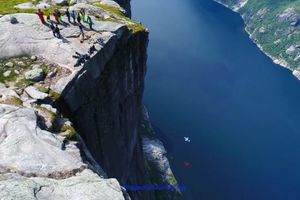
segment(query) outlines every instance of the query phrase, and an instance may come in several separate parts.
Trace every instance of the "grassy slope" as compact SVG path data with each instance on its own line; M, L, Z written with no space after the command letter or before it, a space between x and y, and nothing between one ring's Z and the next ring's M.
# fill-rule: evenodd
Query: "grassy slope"
M300 60L296 61L294 60L300 53L295 52L292 56L285 53L288 48L292 45L300 45L300 26L293 27L290 21L286 21L280 22L277 17L284 12L288 8L294 8L300 19L300 0L248 0L248 2L239 12L243 17L247 26L247 31L249 31L253 38L262 46L263 50L272 56L282 59L288 62L289 66L292 68L298 68L300 64ZM238 0L220 0L224 3L232 7ZM262 26L265 30L265 32L259 32L259 30ZM265 9L266 12L261 12Z
M0 14L5 14L21 12L33 12L33 10L30 10L24 11L14 8L14 6L19 4L29 2L28 0L0 0Z
M131 23L128 27L128 28L134 32L145 31L146 31L146 28L138 23L137 23L126 17L124 13L123 13L117 8L110 6L95 3L94 5L102 9L111 13L115 16L115 19L112 18L107 20L114 21L118 21L118 19L121 19ZM37 11L33 9L31 9L21 10L14 7L15 6L22 3L31 2L34 4L38 4L38 0L29 1L31 0L0 0L0 15L15 13L34 13ZM55 8L59 8L59 6L54 6L49 9L44 10L44 13L47 14L53 13L53 12Z

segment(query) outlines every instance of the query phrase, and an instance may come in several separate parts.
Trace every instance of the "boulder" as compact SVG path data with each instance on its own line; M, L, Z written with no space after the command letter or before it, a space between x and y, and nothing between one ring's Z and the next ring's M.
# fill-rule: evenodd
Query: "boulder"
M66 0L55 0L52 2L56 5L64 6L68 5L68 1Z
M35 65L32 65L32 69L36 69L41 68L41 65L37 64L33 64Z
M70 0L69 3L71 5L73 5L77 3L77 0Z
M11 71L9 69L7 72L6 70L3 74L4 77L9 77L11 75Z
M2 100L6 99L10 97L15 97L19 98L18 94L12 89L11 88L7 88L5 85L0 83L0 99Z
M35 6L39 9L44 10L42 9L47 9L51 7L52 6L47 3L42 2L38 4Z
M9 62L4 65L7 67L13 67L14 65L14 63L10 62Z
M22 67L25 67L26 66L24 62L22 61L20 61L16 64Z
M34 99L44 99L48 97L48 94L38 91L35 87L31 86L30 86L26 88L25 87L25 92L31 97Z
M29 9L36 9L36 8L31 2L27 2L27 3L18 4L17 6L14 6L15 8L20 9L26 9L24 10Z
M42 69L38 68L37 68L26 72L25 75L25 79L30 80L36 82L38 82L44 80L45 76L45 75Z
M37 59L37 57L36 56L32 56L29 58L33 61L36 61Z
M10 22L11 24L15 24L19 23L16 17L12 16L10 18Z

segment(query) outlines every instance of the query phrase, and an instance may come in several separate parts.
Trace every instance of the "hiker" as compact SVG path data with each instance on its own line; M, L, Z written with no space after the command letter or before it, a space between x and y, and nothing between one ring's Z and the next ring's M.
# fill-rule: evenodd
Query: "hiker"
M56 26L54 30L55 30L56 37L60 39L61 38L60 29L59 30L57 23Z
M81 54L77 52L74 53L77 54L72 56L72 57L77 59L77 61L74 66L75 67L80 66L80 65L85 63L86 61L90 59L90 56L86 54Z
M76 14L75 10L72 10L71 12L71 16L73 19L74 24L76 24Z
M59 23L58 14L58 10L56 8L53 13L53 15L55 19L56 23Z
M50 23L51 22L50 15L51 14L47 14L46 17L48 23Z
M61 12L57 9L57 14L59 23L62 23L62 16Z
M36 13L39 17L42 24L46 24L45 20L43 15L45 14L40 10L42 9L38 9L38 12Z
M83 7L80 11L80 16L82 21L85 22L86 22L85 15L85 10Z
M96 51L97 51L97 50L93 44L88 50L88 54L91 55Z
M87 22L91 30L93 30L92 26L93 24L93 22L90 16L87 17Z
M85 21L83 12L81 12L80 11L79 16L82 22L83 21L84 22Z
M70 19L70 15L69 8L67 8L65 12L66 15L68 19L68 22L71 23Z
M56 38L55 25L54 27L53 22L51 22L50 25L50 29L52 30L54 38L55 36Z
M104 46L104 44L105 44L103 39L101 38L99 38L95 41L102 46Z
M79 27L81 35L82 35L82 39L81 42L85 41L84 40L84 33L83 26L80 22L79 25Z
M78 12L77 17L77 21L79 25L81 22L80 14Z

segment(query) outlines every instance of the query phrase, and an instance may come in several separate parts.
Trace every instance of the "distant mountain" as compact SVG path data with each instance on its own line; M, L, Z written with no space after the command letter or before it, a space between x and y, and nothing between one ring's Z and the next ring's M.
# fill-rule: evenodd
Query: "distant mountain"
M268 56L272 58L274 62L293 70L294 75L300 78L300 25L300 0L218 0L218 2L223 4L241 14L245 22L247 31L250 35L251 39L258 44L258 45Z

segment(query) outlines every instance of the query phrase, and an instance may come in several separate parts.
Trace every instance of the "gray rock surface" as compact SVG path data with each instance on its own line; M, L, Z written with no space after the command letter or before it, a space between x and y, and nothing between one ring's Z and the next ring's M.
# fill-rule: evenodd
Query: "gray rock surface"
M51 30L46 26L42 26L36 14L15 14L13 15L6 15L0 18L0 46L6 47L0 50L0 58L5 57L11 57L23 55L35 55L32 57L35 61L37 55L62 67L66 67L73 72L70 77L65 79L70 81L80 67L76 68L73 67L77 60L72 57L76 52L83 53L87 53L91 45L95 44L98 51L101 50L102 46L94 43L97 39L102 38L105 44L110 40L123 31L124 24L106 21L98 21L93 18L95 31L86 31L86 35L90 38L83 43L81 43L79 38L80 32L78 27L72 25L69 27L59 26L62 35L64 39L58 39L54 37ZM13 16L21 22L12 26L9 19ZM91 6L94 12L101 13L105 12ZM81 9L80 5L74 8ZM64 22L68 20L63 17Z
M46 9L51 7L51 5L47 3L43 2L42 2L36 5L37 10L38 9Z
M34 3L28 2L27 3L23 3L16 6L15 7L15 8L20 9L36 9L36 7L32 4Z
M82 162L79 150L76 148L75 144L71 144L65 145L62 138L46 131L42 130L38 127L38 123L36 114L32 109L15 107L1 104L0 109L0 173L11 172L21 173L26 175L34 174L37 176L43 176L64 177L69 176L75 172L87 166Z
M126 37L123 37L125 22L98 21L93 17L95 31L85 30L86 38L83 43L80 43L78 27L73 25L67 26L59 26L63 39L55 38L49 28L41 24L37 15L20 13L21 14L6 15L0 18L0 47L6 47L0 49L0 58L27 55L34 55L31 60L43 60L67 69L73 73L68 77L63 77L60 69L52 80L46 78L42 83L34 85L45 85L56 88L60 92L70 90L69 86L74 84L76 95L68 97L73 98L78 94L83 95L79 99L71 99L79 111L78 116L83 116L80 126L84 136L91 130L90 138L78 139L77 142L66 139L61 132L53 133L43 126L41 116L36 109L55 111L55 109L43 104L36 108L37 104L47 101L37 101L31 98L44 98L35 88L27 87L20 95L26 108L0 104L0 199L22 199L62 200L68 199L115 200L124 199L120 185L115 179L105 179L101 167L109 172L110 177L116 177L122 184L127 183L144 184L144 163L140 141L136 130L139 114L138 110L141 103L146 61L147 34L136 35L129 39L130 33L126 31ZM92 44L95 44L97 51L84 66L75 68L73 67L76 61L72 56L77 52L86 53ZM87 12L100 16L115 17L113 14L93 6L83 5L78 2L72 9L87 8ZM107 63L113 59L112 74L108 73L108 77L102 77L103 71L108 69ZM122 118L122 124L114 129L108 125L115 124ZM15 94L14 89L5 90L7 96ZM12 25L11 18L17 19L19 23ZM103 39L103 44L96 44L97 39ZM114 94L107 90L108 87L116 93ZM24 71L20 70L20 76L24 76ZM89 117L94 115L95 119L91 121ZM119 103L128 97L128 101ZM84 110L84 103L89 103ZM63 21L67 22L67 18L63 17ZM102 82L108 81L109 86ZM107 103L102 102L106 97ZM103 144L103 149L98 147ZM124 41L120 42L121 36ZM84 141L88 143L84 146Z
M49 96L48 95L48 94L38 91L35 87L31 86L30 86L26 88L25 87L25 92L31 97L34 99L44 99Z
M45 75L42 69L38 68L35 68L31 70L26 72L25 74L25 78L28 80L31 80L36 82L41 81L44 79Z
M12 89L11 88L7 88L4 84L0 83L0 99L3 100L9 97L17 97L19 98L18 94Z
M53 0L53 3L57 5L63 6L68 5L68 1L66 0Z
M116 179L102 179L91 171L89 170L85 170L82 172L77 174L76 176L64 179L55 179L40 177L26 177L15 174L10 174L0 175L0 200L34 200L38 199L43 200L124 200L120 186Z
M6 77L10 76L11 72L9 69L7 72L6 70L3 74L4 77Z
M0 104L0 200L32 200L36 199L51 200L64 200L68 199L77 200L85 199L94 200L102 199L113 200L120 200L124 199L119 183L114 179L104 179L90 170L86 169L87 165L83 161L79 149L75 146L75 142L64 143L64 138L46 131L42 130L38 127L38 122L36 114L33 110L26 108L21 108Z
M4 65L7 67L13 67L14 65L15 64L11 62L8 62Z

